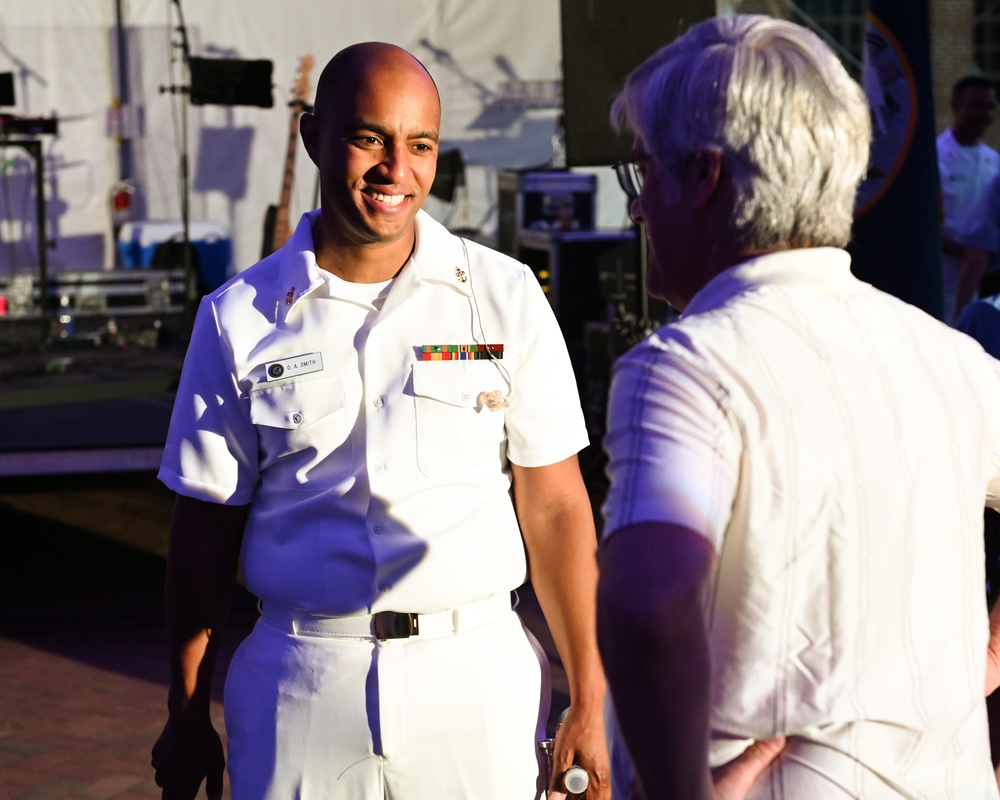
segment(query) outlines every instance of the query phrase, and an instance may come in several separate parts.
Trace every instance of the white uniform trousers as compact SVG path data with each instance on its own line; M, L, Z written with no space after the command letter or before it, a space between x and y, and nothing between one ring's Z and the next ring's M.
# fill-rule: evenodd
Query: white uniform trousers
M536 743L543 737L550 701L549 665L542 649L513 610L471 628L386 640L363 637L303 635L269 621L266 613L234 655L225 686L225 715L229 744L229 769L233 800L474 800L532 800L544 792L544 759Z

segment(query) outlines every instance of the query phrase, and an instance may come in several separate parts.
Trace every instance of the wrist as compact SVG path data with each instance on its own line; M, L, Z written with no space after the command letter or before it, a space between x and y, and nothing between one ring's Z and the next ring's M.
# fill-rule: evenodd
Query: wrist
M179 727L200 726L210 722L211 717L210 710L210 703L202 700L197 697L187 697L177 698L170 694L167 705L168 716L172 723Z
M593 680L579 687L570 689L570 703L573 710L582 714L602 714L606 695L606 686L602 676L600 680Z

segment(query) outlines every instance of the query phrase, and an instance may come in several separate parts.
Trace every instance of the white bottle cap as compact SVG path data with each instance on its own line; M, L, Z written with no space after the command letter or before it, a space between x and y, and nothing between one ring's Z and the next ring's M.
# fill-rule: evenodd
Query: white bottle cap
M581 767L574 765L569 768L565 773L563 777L563 782L567 791L572 794L581 794L585 792L589 784L589 777L586 771Z

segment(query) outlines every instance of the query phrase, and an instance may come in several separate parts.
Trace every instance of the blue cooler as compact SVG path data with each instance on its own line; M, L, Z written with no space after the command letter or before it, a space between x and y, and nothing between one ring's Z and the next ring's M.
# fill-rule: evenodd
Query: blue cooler
M179 252L175 258L163 259L171 245L179 245L184 239L183 223L179 221L145 221L124 223L120 229L117 244L120 263L124 269L147 269L157 267L179 266L183 261L183 254ZM232 244L227 227L221 223L203 222L190 222L189 227L190 242L196 258L198 270L206 289L210 291L222 285L232 274ZM158 249L164 245L169 245L158 257Z

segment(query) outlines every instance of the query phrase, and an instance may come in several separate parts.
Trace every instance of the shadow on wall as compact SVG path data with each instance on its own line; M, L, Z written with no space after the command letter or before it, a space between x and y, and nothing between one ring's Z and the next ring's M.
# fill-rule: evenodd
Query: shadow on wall
M31 273L37 269L40 259L39 222L37 212L38 183L41 178L44 201L43 239L47 244L47 260L50 271L102 269L107 246L103 233L66 236L61 233L61 222L70 206L60 195L60 180L65 171L86 166L79 162L70 162L58 155L47 153L38 165L27 152L19 153L11 147L0 174L0 274Z

